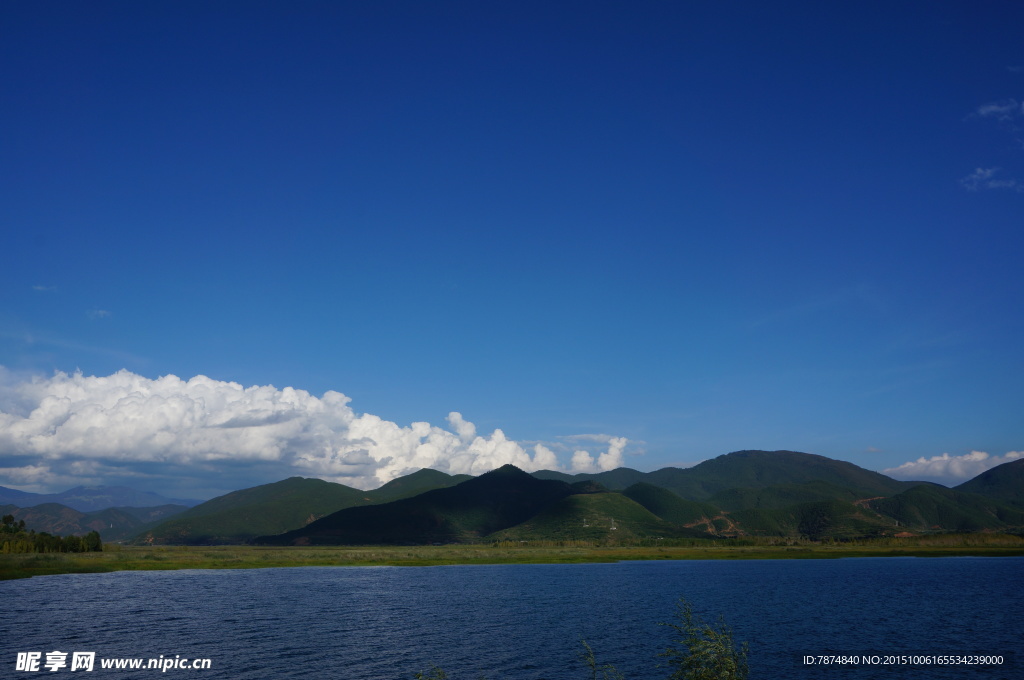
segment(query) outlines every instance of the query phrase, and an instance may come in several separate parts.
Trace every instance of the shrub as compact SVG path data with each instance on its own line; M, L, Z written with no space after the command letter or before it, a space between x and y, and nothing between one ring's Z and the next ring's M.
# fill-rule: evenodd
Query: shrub
M720 616L717 627L707 624L693 614L692 606L682 598L678 604L677 619L679 623L665 625L673 629L679 637L675 646L670 646L660 655L668 659L667 665L674 669L668 680L744 680L748 677L747 654L747 644L743 643L737 648L734 642L731 630Z

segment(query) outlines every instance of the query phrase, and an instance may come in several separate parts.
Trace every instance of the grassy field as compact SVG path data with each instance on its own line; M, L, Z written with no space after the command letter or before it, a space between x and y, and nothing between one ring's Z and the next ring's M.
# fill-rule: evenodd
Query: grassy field
M231 569L314 566L415 566L505 564L591 563L633 560L748 559L806 559L893 556L1024 556L1024 538L1019 536L984 534L968 534L895 539L876 539L832 544L768 539L716 541L690 541L672 545L595 546L577 543L457 545L396 547L385 546L293 547L232 546L203 547L187 546L143 547L107 545L102 553L0 554L0 580L66 573L94 573L127 570Z

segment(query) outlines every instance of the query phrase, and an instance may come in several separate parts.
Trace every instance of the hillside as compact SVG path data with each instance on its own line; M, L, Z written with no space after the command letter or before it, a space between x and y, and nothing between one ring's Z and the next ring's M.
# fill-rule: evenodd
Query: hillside
M572 493L571 485L557 480L539 480L511 465L507 465L448 488L432 490L416 496L374 506L354 507L343 509L304 527L278 536L261 536L255 542L264 544L289 545L415 544L456 542L478 540L496 531L514 526L532 517L553 502Z
M390 481L379 488L366 493L377 503L387 502L415 496L430 490L449 487L474 478L470 475L464 474L452 475L439 471L425 468Z
M715 519L721 517L721 510L712 504L689 501L666 489L642 482L637 482L623 491L623 495L639 504L662 520L685 527L696 528L713 534L718 532L719 526L715 524Z
M298 527L341 508L370 502L359 490L321 480L293 477L282 481L232 492L198 505L140 535L135 541L151 544L196 544L200 545L242 543L261 533L278 533Z
M902 493L886 498L871 500L868 504L872 509L894 519L904 529L920 531L975 532L1024 528L1024 510L1007 506L985 496L932 485L918 485Z
M612 544L645 538L705 538L710 536L702 531L690 529L663 519L622 493L614 492L573 494L556 501L529 519L517 525L490 535L488 539L500 541L556 540L560 541L581 540Z
M896 532L893 521L868 508L839 501L816 501L769 509L759 508L744 509L729 515L743 535L801 537L813 540L834 539L845 539L891 535Z
M364 491L324 480L295 477L269 484L236 491L207 501L140 535L135 542L154 544L231 544L244 543L259 535L278 534L305 526L315 520L345 508L382 503L413 496L435 488L443 488L471 478L467 475L452 476L435 470L421 470L392 481L375 490Z
M1011 506L1024 509L1024 457L992 468L972 479L953 488L959 492L979 494Z
M865 492L847 488L823 481L812 481L796 484L780 484L756 488L732 488L716 493L708 502L727 511L737 511L745 509L776 509L804 503L836 501L852 503L862 498Z

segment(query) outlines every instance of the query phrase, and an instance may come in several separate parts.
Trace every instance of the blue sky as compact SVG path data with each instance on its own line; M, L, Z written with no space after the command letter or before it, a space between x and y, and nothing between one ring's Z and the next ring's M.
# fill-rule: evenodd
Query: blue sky
M746 448L806 450L881 471L925 458L904 473L953 483L1024 449L1021 255L1024 251L1024 7L1015 2L805 3L7 2L0 9L0 224L0 384L0 485L41 491L83 483L128 483L158 491L205 495L301 473L369 487L414 466L412 423L425 422L456 437L429 460L449 472L520 460L502 441L567 470L579 450L578 470L617 462L643 470L687 464ZM231 401L230 416L197 397L194 376L208 377L213 390L262 386L271 406ZM269 450L181 431L219 425L251 441L294 415L301 429L267 436ZM349 429L375 417L406 438L392 450L369 430L356 437ZM352 400L327 423L309 421L335 390ZM140 416L120 417L133 395L150 400ZM289 386L307 395L285 408L276 395ZM188 419L161 409L176 399L191 403Z

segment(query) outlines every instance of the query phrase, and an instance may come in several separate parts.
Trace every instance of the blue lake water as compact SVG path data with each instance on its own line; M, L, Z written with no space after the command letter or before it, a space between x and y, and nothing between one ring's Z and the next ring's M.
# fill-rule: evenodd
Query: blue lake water
M199 677L209 679L289 678L406 679L436 663L454 680L488 678L563 680L588 677L578 657L581 637L590 642L599 662L613 663L629 678L667 678L656 655L668 644L671 631L657 622L674 621L675 602L683 595L710 621L722 614L738 639L748 641L751 678L873 678L1024 678L1024 558L866 558L833 560L672 561L579 565L522 565L407 568L361 567L167 571L53 576L0 583L2 600L0 677L53 677L71 671L14 672L17 652L94 651L99 658L179 656L211 659L210 670L124 671L94 669L98 677ZM828 653L855 655L956 654L1000 654L1007 660L1003 667L923 666L804 666L800 657Z

